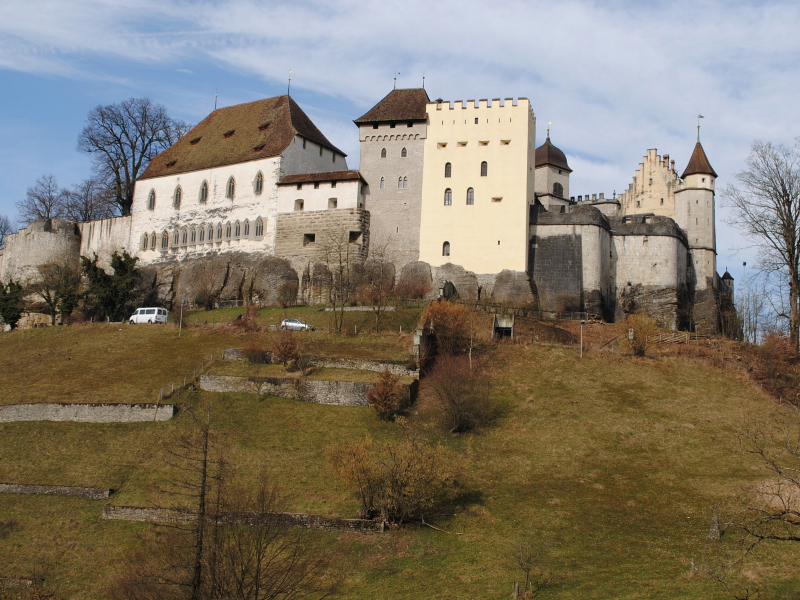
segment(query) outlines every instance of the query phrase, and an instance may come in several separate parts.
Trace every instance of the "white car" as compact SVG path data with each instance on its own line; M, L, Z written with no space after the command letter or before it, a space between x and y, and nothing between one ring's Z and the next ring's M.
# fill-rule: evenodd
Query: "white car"
M167 323L168 311L162 308L141 308L136 310L129 320L129 324L144 323Z
M308 331L314 331L314 327L301 321L297 319L289 318L291 319L286 319L281 322L281 329L285 330Z

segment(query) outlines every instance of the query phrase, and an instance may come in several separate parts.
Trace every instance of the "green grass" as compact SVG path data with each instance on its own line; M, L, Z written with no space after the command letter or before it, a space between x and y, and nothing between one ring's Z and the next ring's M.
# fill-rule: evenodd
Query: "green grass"
M738 447L736 431L745 420L766 418L775 404L737 374L689 357L632 358L608 352L591 352L581 362L571 345L500 345L489 347L495 374L493 393L504 409L496 420L472 435L450 436L427 427L422 414L410 417L425 435L451 449L464 467L460 481L467 495L435 523L458 536L423 528L368 537L344 535L340 539L359 567L350 572L343 599L380 598L508 598L513 581L521 577L509 557L509 545L524 535L543 542L543 563L554 582L540 597L566 599L725 598L722 590L707 577L690 577L690 561L702 566L719 560L719 550L732 550L732 541L712 542L707 539L712 510L731 494L765 476ZM368 408L318 405L242 394L213 397L214 423L228 459L248 482L265 472L289 494L289 509L349 517L357 512L356 499L332 476L324 454L333 443L370 434L377 442L399 435L398 426L378 420ZM0 480L119 488L111 502L118 505L163 502L159 490L168 478L164 448L190 421L186 412L167 423L115 425L63 423L13 423L0 426ZM43 552L51 555L49 584L69 598L98 598L143 525L98 521L101 503L67 498L36 498L0 495L0 521L13 518L23 524L0 542L0 576L26 576ZM753 556L761 592L783 598L796 580L800 548L770 546ZM376 355L398 347L398 336L343 338L316 331L325 343L349 349L374 342ZM218 330L207 334L224 336L219 347L241 346L240 336ZM39 346L52 347L47 338L29 337ZM241 368L242 363L217 363L223 370ZM92 329L107 342L115 339L103 330ZM19 341L16 353L33 352ZM100 339L90 343L103 355ZM0 352L5 353L6 338L0 338ZM55 330L54 342L68 330ZM186 396L183 403L203 402ZM50 358L38 366L46 372Z

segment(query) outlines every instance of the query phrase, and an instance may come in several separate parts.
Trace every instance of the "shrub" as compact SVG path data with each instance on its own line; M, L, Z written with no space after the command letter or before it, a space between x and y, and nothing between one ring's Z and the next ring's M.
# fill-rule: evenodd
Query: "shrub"
M0 281L0 319L12 329L15 328L19 320L24 309L24 289L17 283L12 280L6 286Z
M436 414L436 418L442 426L452 433L467 432L490 419L494 411L494 407L490 397L490 379L485 368L474 361L474 368L470 368L469 358L462 356L443 355L438 358L429 377L424 380L424 389L428 390Z
M359 513L362 518L368 518L380 513L383 519L392 524L399 525L410 520L422 519L450 496L454 488L456 475L455 463L452 456L440 445L432 445L421 438L414 432L404 428L405 435L401 440L391 441L379 446L373 444L371 438L367 437L360 441L346 441L336 445L329 452L329 460L335 472L358 493L361 504ZM406 428L402 418L397 420Z
M630 315L624 323L625 330L623 334L628 347L635 356L645 356L646 350L653 342L658 329L655 319L645 314L639 313ZM629 330L633 330L632 336L629 336Z
M419 300L424 299L427 294L431 291L431 284L427 277L420 275L413 275L402 277L395 286L395 296L405 300Z
M242 352L245 359L249 362L255 364L267 364L271 362L271 356L263 344L256 342L251 342L244 346Z
M428 305L423 316L423 324L430 329L436 338L439 354L457 354L463 352L468 348L470 339L470 311L467 307L447 301L439 300Z
M281 363L286 367L291 363L297 360L299 356L297 341L292 331L286 330L280 330L272 343L271 352L275 361Z
M299 286L297 281L285 281L280 287L278 291L278 299L283 309L296 303Z
M394 375L387 370L385 370L380 374L378 382L367 392L367 401L374 411L383 419L389 419L400 409L399 377Z

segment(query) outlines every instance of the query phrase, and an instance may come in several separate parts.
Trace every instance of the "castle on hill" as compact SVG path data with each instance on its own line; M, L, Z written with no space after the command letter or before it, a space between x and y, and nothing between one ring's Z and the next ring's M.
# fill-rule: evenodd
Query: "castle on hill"
M84 223L57 221L35 223L8 238L0 254L0 280L34 281L42 264L98 255L105 265L113 252L124 250L138 257L152 284L151 302L193 301L204 290L218 298L274 303L282 286L295 282L301 301L324 302L322 281L329 275L324 259L326 239L344 234L355 261L365 262L381 248L380 257L391 261L397 280L424 280L434 297L444 288L464 298L537 308L545 313L586 312L613 321L633 311L646 310L669 328L719 331L722 305L733 297L733 281L728 273L721 279L716 272L715 209L715 173L699 140L681 176L668 156L649 149L627 190L617 197L569 195L571 169L565 155L549 138L536 148L536 118L527 98L455 101L431 100L424 89L395 89L356 121L360 144L360 169L348 169L346 155L332 144L288 94L215 110L172 146L153 159L136 183L131 215Z

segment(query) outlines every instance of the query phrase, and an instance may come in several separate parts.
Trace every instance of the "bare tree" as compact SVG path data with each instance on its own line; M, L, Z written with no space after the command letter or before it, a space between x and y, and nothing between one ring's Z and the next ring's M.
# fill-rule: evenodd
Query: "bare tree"
M37 267L41 276L41 280L33 286L33 290L40 295L47 306L51 316L51 325L55 325L56 313L61 312L63 316L68 316L77 305L80 297L81 274L79 269L66 263L48 263Z
M739 321L741 325L742 335L743 341L753 344L757 344L764 325L763 320L765 309L765 299L768 293L764 284L755 279L749 282L748 288L742 289L739 293L737 305Z
M796 352L800 349L798 336L800 329L800 140L793 148L754 141L744 170L735 176L740 186L730 185L723 191L722 197L725 204L734 210L730 223L750 238L759 250L760 267L763 272L777 277L785 294L779 294L785 301L776 306L778 316L788 322L789 335Z
M20 218L28 224L38 220L45 220L53 218L59 218L63 216L66 208L66 193L59 187L55 176L51 174L43 176L36 180L35 185L27 189L25 200L16 203Z
M8 235L15 233L16 229L16 224L8 217L4 215L0 215L0 248L3 248L5 245L5 240Z
M544 588L550 583L550 579L541 566L542 548L532 542L529 538L525 538L512 545L511 550L511 556L515 564L525 575L525 581L520 592L516 583L514 598L535 598L543 588Z
M115 216L118 212L113 193L104 182L94 178L87 178L76 184L65 195L65 215L71 220L81 223Z
M395 269L392 259L392 254L389 240L384 241L370 242L370 257L365 266L365 278L361 291L361 296L364 301L368 302L375 318L375 329L379 334L387 306L394 298Z
M343 330L344 314L344 309L348 304L355 290L355 280L353 268L359 256L358 252L350 240L351 236L349 231L342 230L328 232L322 242L322 247L325 263L329 271L329 275L326 279L328 300L333 310L334 330L339 333Z
M78 149L93 155L97 174L113 192L114 200L118 205L122 215L130 215L133 198L135 181L155 156L173 144L191 128L187 123L170 117L165 107L147 98L131 98L116 104L98 106L91 110L87 118L87 124L78 139Z

